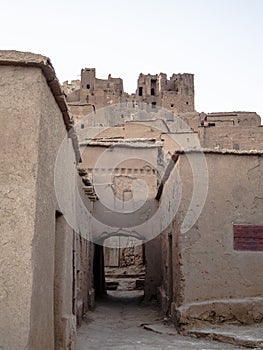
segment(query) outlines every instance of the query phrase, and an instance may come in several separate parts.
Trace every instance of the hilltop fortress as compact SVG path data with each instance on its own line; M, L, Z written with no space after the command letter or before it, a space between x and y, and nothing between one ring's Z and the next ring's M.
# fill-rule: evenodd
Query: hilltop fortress
M120 126L132 120L140 121L150 119L155 120L161 118L176 128L175 123L177 117L186 123L193 132L197 133L202 147L206 148L243 150L262 149L263 139L263 135L260 116L254 112L234 112L200 113L195 110L195 98L194 75L186 73L182 74L173 74L169 80L166 74L162 73L156 74L140 74L137 83L137 88L134 94L129 94L124 92L123 81L121 78L114 78L109 75L107 79L97 79L95 68L85 68L81 70L81 80L65 81L62 86L74 118L77 121L93 112L108 106L113 106L117 104L127 104L126 113L122 111L118 119L118 109L110 109L112 115L107 120L110 126ZM137 111L136 107L143 103L147 114L146 118L143 113ZM157 112L163 109L161 117ZM100 119L94 117L94 123ZM164 110L168 111L164 117ZM104 123L100 121L101 126L106 124Z

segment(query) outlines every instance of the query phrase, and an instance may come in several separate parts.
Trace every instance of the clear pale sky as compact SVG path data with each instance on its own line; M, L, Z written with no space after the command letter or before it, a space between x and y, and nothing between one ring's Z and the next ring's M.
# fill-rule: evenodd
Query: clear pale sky
M0 17L1 49L12 49L40 53L50 57L60 82L79 78L81 67L96 67L98 78L106 78L110 72L113 77L123 77L125 91L134 93L139 73L156 73L163 72L169 75L186 72L195 74L196 110L200 112L225 111L257 111L263 118L263 98L262 94L263 72L263 0L135 0L131 1L119 0L96 0L92 1L76 0L72 1L64 0L11 0L2 2Z

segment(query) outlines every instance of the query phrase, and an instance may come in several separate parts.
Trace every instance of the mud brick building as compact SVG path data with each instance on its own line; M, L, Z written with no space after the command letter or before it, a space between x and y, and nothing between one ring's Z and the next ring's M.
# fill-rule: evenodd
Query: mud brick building
M94 68L82 68L80 80L59 84L53 66L48 58L40 55L14 51L0 51L0 153L0 224L1 228L0 281L0 348L4 350L74 350L76 342L76 331L86 313L90 313L95 304L95 296L105 293L104 247L111 239L131 237L144 246L133 250L142 255L145 266L145 301L157 299L165 315L171 318L178 330L190 328L197 324L223 323L250 324L263 322L263 277L262 273L263 255L263 132L260 117L254 112L205 113L194 111L194 74L173 74L169 80L165 74L140 74L136 91L132 94L125 93L122 78L98 79ZM126 258L133 261L128 253ZM106 261L112 260L107 254Z

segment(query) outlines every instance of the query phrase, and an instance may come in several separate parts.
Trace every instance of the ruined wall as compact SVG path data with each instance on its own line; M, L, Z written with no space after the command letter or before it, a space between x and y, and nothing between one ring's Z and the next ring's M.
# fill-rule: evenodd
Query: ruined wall
M67 100L69 102L73 102L80 101L80 88L81 84L80 80L72 80L71 82L67 81L66 81L62 84L62 88L65 94L66 94Z
M195 111L194 96L194 74L173 74L172 78L167 83L167 85L162 92L162 107L166 108L172 111L176 114L190 113Z
M124 93L123 88L123 82L121 78L114 78L109 75L107 79L98 79L96 76L96 72L95 68L86 68L81 70L81 80L74 80L70 82L67 81L63 83L62 87L65 94L71 110L76 120L80 119L84 116L88 115L95 110L98 110L106 106L119 103L126 102L128 94Z
M139 76L138 80L136 93L136 97L140 97L144 98L152 96L154 97L159 95L160 89L161 91L161 86L160 82L159 77L156 73L156 75L150 75L152 74L145 75L141 73Z
M136 269L137 266L142 266L144 261L143 252L143 245L142 247L143 242L132 237L112 236L104 241L104 263L105 267L125 267L132 266Z
M1 137L1 210L4 214L0 219L3 234L1 238L1 322L0 347L4 350L15 349L54 349L55 343L57 348L69 349L74 347L76 322L73 313L73 270L72 266L73 246L73 230L61 213L61 209L57 202L54 186L54 168L58 149L66 133L65 121L67 117L66 111L62 112L47 83L47 74L54 74L53 68L47 58L38 55L17 52L1 51L1 62L5 65L0 66L2 83L0 91L1 97ZM64 152L61 159L62 163L57 167L63 176L59 177L59 186L66 188L65 197L75 216L75 197L76 155L71 138L66 137L64 141ZM52 89L56 89L56 78L52 82Z
M141 73L138 79L138 84L136 93L130 95L124 92L123 83L122 78L114 78L109 75L107 79L97 79L95 68L86 68L81 70L81 80L75 80L69 83L68 81L63 83L63 89L66 95L72 112L77 121L94 110L92 105L98 110L107 106L122 103L129 103L134 104L143 102L147 104L149 108L154 110L158 106L165 108L177 114L186 114L195 112L194 101L194 74L175 74L168 80L167 75L162 73L154 75L145 75Z
M143 264L144 259L143 254L143 248L142 243L141 241L141 245L131 246L126 247L121 250L121 255L120 266L122 267L135 266L142 266Z
M175 74L168 80L166 74L161 73L156 75L145 75L141 73L138 79L138 83L136 93L136 101L143 102L150 104L153 106L157 105L172 111L176 114L190 113L195 111L194 104L194 78L193 74Z
M259 322L263 320L262 295L263 281L260 267L263 262L263 256L262 251L240 251L234 250L234 240L233 225L263 225L262 216L263 209L262 176L263 164L262 155L206 153L206 159L208 167L209 181L208 193L205 205L199 218L192 228L185 233L181 233L181 225L184 219L191 200L193 187L192 172L186 155L179 155L178 169L183 180L183 189L180 208L176 216L176 227L173 233L175 242L178 239L178 244L174 246L174 255L179 257L179 261L173 265L177 272L173 278L179 282L179 289L174 286L174 302L172 306L172 313L175 321L182 325L202 321L218 322L231 321L245 323Z

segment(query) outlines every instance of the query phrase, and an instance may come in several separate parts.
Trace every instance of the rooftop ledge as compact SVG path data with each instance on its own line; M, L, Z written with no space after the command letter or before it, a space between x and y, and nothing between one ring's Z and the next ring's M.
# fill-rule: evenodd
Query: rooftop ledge
M175 154L181 155L179 154L198 153L211 154L215 154L228 155L226 154L235 155L244 155L248 156L252 155L261 156L263 155L263 150L243 150L223 149L219 149L201 148L192 148L194 149L189 149L179 150L175 151Z

